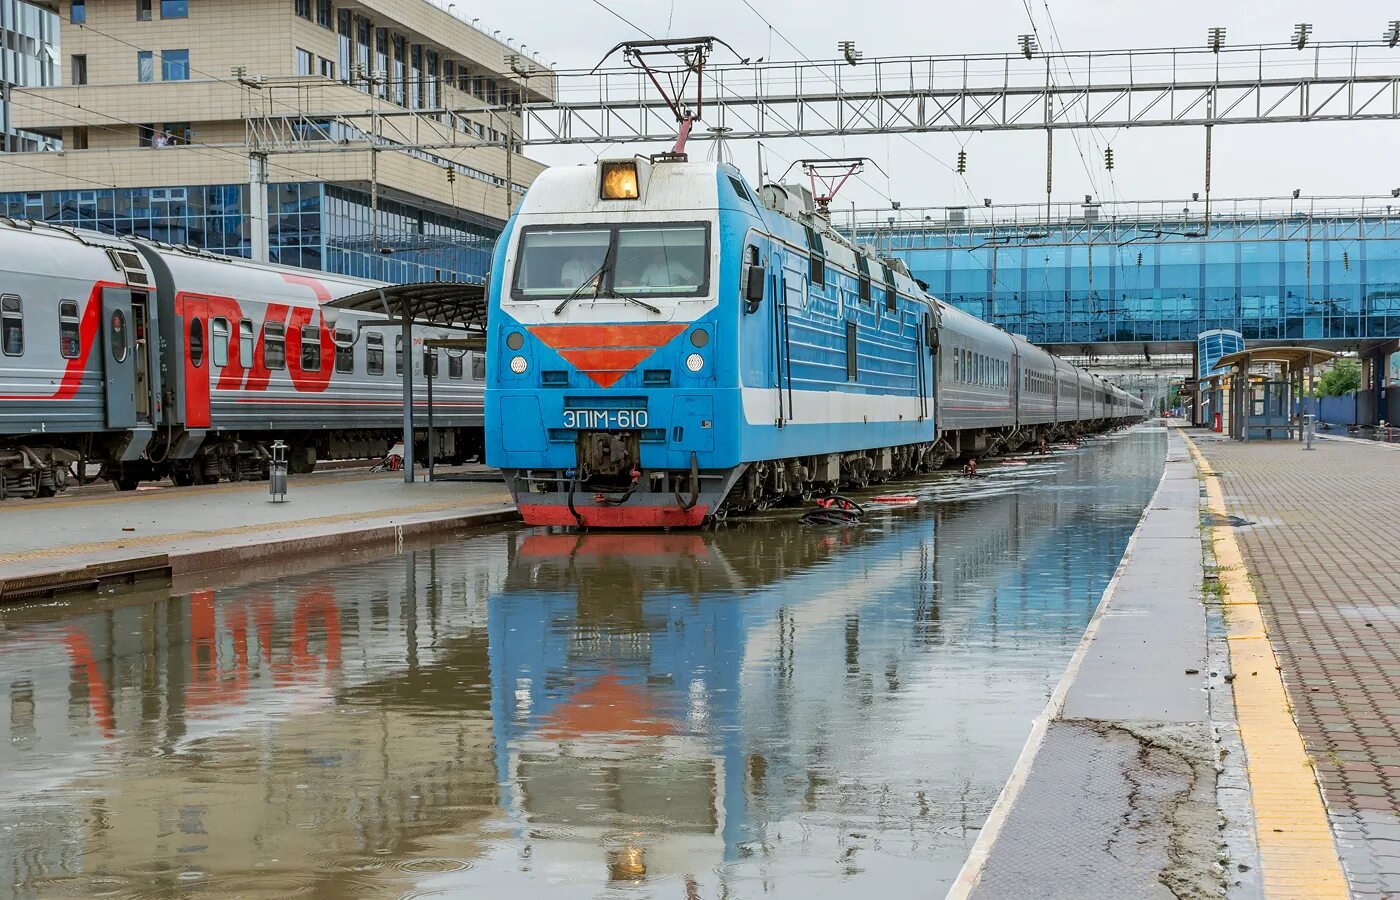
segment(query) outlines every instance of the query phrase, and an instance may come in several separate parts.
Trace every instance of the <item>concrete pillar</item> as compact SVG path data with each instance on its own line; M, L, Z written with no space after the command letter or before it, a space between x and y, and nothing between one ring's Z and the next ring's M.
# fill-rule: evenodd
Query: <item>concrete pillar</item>
M404 303L400 318L404 365L402 378L403 412L404 482L412 485L414 481L414 450L413 443L414 419L412 385L414 354L412 339L412 320L409 314L408 304Z
M249 155L249 206L248 211L252 259L258 262L270 262L270 253L267 166L267 154L253 153Z

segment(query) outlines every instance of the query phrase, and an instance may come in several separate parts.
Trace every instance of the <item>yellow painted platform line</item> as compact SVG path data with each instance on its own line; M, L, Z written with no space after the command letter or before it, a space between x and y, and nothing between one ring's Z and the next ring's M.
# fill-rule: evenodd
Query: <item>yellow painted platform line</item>
M1314 771L1292 713L1261 612L1236 536L1229 525L1212 528L1213 547L1226 606L1225 616L1238 724L1245 751L1258 836L1264 896L1282 898L1347 898L1349 892ZM1208 510L1223 517L1227 512L1219 479L1206 477ZM1192 440L1183 434L1202 476L1211 476L1213 469Z

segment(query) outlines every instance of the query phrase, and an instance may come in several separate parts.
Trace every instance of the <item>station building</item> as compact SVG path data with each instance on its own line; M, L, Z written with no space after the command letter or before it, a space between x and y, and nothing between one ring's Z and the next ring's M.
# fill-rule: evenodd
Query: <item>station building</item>
M49 87L59 84L58 48L59 44L59 20L52 7L20 0L0 0L0 152L19 152L55 149L58 142L53 137L17 129L11 121L11 97L16 88Z
M15 127L40 137L50 152L28 152L14 158L25 167L0 166L0 215L135 235L234 255L388 281L477 280L488 271L491 249L512 207L543 166L521 155L520 122L506 107L551 95L552 76L535 63L524 78L514 49L425 0L59 0L46 6L62 25L56 80L15 93L10 108ZM384 111L378 145L460 143L467 147L371 153L369 135L343 118L373 108ZM255 132L264 155L249 158ZM401 117L405 110L425 111L411 119Z

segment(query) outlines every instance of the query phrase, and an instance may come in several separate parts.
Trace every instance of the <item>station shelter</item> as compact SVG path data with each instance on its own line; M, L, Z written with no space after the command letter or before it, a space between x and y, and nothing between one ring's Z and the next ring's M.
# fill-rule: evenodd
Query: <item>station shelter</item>
M1244 350L1221 357L1214 373L1204 380L1204 389L1218 398L1210 426L1236 440L1303 440L1305 436L1305 399L1314 383L1317 364L1333 359L1337 354L1316 347L1276 346Z

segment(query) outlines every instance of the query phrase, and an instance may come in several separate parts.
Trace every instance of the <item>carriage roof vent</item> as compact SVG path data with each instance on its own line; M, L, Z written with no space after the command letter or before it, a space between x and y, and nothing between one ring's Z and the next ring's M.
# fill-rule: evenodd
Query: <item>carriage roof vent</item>
M128 286L135 287L150 288L152 284L150 278L141 261L139 254L132 250L112 248L108 248L107 253L117 271L124 273Z
M798 200L801 205L801 211L805 213L813 213L817 212L815 201L811 190L808 186L797 183L791 183L783 186L786 191Z
M800 217L804 211L801 199L792 193L790 187L770 183L763 185L760 191L760 196L764 205L771 210L795 219Z

